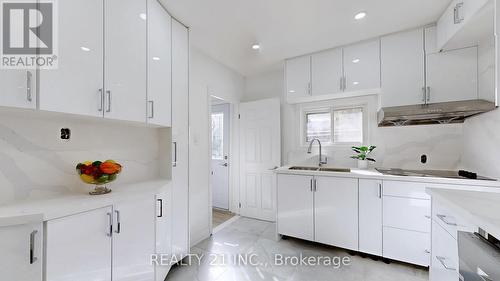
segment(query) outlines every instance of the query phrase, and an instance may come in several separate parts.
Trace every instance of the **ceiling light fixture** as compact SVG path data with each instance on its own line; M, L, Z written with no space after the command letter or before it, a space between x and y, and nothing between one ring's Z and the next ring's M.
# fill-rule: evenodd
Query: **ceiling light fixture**
M351 61L354 63L359 63L360 61L360 59L358 58L356 58Z
M354 19L359 20L360 20L366 17L367 13L365 12L361 12L357 13L354 17Z
M254 44L251 46L253 50L259 50L260 49L260 45L258 44Z

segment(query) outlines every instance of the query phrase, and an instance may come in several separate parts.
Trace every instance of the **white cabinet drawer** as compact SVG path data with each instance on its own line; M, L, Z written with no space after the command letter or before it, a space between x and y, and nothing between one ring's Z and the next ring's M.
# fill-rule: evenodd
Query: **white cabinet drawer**
M404 230L388 227L384 227L383 248L383 256L387 258L423 266L429 266L430 258L430 235L431 234Z
M451 235L455 239L457 239L457 233L458 229L474 232L474 226L470 224L466 221L452 212L448 209L440 204L437 200L432 200L432 219Z
M453 237L434 220L432 223L432 256L430 272L430 281L454 281L458 280L458 247L457 240Z
M429 200L415 199L409 198L389 197L385 196L383 199L383 222L384 226L392 227L409 230L423 232L430 232L431 203Z
M395 181L384 181L384 193L383 191L384 196L388 196L403 197L421 199L430 199L430 196L426 193L425 188L426 190L426 184L422 183L409 182Z

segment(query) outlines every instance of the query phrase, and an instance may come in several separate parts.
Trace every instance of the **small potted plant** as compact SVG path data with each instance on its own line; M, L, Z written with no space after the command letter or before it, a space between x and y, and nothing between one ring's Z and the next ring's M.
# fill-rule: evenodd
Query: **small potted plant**
M377 147L375 146L362 146L358 147L352 146L352 150L358 154L356 155L351 156L351 158L359 160L358 161L358 168L363 169L367 169L368 167L368 162L376 162L376 160L372 158L368 157L368 155Z

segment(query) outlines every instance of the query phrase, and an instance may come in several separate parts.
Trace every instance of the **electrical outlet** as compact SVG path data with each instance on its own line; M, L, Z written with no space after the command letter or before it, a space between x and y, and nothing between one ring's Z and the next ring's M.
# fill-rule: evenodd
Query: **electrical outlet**
M71 136L71 130L68 128L61 128L61 133L60 138L63 140L70 140Z

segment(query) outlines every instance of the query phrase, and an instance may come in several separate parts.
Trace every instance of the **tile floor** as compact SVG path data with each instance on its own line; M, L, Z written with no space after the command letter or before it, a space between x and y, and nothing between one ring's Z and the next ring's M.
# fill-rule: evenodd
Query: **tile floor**
M362 281L421 281L428 280L428 270L396 262L389 264L356 255L351 257L345 250L290 238L283 240L275 241L275 224L245 218L241 218L217 233L212 237L201 242L192 249L193 254L203 255L200 263L193 257L191 265L178 265L173 267L166 281L262 281ZM308 257L350 257L350 264L337 268L332 265L279 265L274 261L277 254L289 257L300 257L301 254ZM241 258L241 262L235 262L231 259L236 256ZM244 265L244 258L252 262Z

